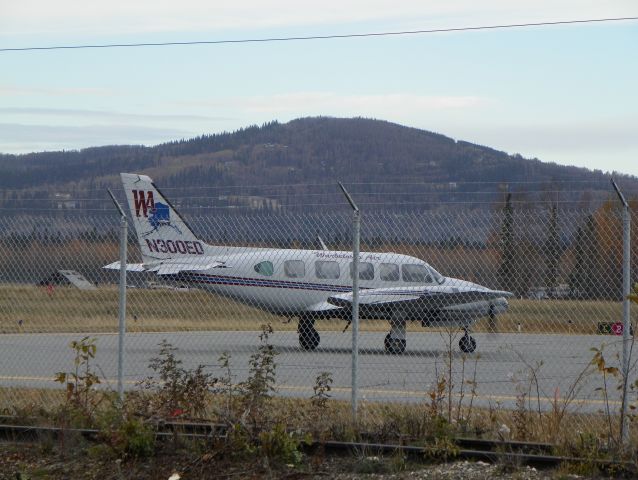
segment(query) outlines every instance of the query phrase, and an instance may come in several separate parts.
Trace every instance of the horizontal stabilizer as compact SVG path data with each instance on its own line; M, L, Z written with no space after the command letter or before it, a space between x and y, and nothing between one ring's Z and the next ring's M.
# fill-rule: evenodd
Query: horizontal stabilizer
M126 264L126 270L129 271L133 271L140 272L145 271L144 265L141 263L137 263L135 264ZM115 270L120 270L121 266L121 262L117 261L116 261L101 268Z
M185 258L179 258L174 260L170 259L165 261L156 262L145 264L126 264L126 271L147 272L154 272L159 275L175 275L187 271L200 271L218 268L227 268L227 265L223 262L212 260L204 262L199 259L196 261L189 261ZM120 270L120 262L116 261L102 268Z
M228 268L223 262L214 262L203 264L168 262L162 262L161 264L155 265L148 269L148 271L156 272L159 275L173 275L187 271L199 271L208 270L216 268Z

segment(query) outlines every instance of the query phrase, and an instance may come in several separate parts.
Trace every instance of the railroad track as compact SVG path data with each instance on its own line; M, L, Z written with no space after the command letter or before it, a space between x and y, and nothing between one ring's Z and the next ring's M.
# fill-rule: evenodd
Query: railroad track
M571 463L593 462L592 459L554 455L554 446L546 443L490 440L469 438L454 438L452 444L456 447L453 458L479 460L492 462L507 461L544 468L554 467L566 462ZM322 441L302 446L308 454L321 450L326 453L341 455L349 454L386 455L400 452L414 460L425 459L426 448L424 446L362 442ZM69 436L81 436L89 440L98 441L100 431L95 429L83 429L20 425L6 423L0 425L0 442L9 443L37 443L46 440L60 440ZM156 427L156 437L161 440L168 440L176 438L210 440L217 438L224 438L228 428L223 424L175 422L157 422ZM629 464L617 461L595 460L596 465L605 470L613 468L628 468ZM0 417L0 421L7 421L8 417Z

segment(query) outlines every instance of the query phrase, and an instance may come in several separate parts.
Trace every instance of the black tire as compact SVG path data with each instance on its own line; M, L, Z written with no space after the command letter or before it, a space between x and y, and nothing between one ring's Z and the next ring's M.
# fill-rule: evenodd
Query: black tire
M462 352L467 353L472 353L476 350L477 344L476 340L472 337L468 335L463 335L459 341L459 347Z
M406 339L398 339L392 338L388 332L384 340L384 345L386 353L393 354L404 354L406 347Z
M320 343L320 335L318 331L313 328L311 329L306 329L299 333L299 343L301 347L305 350L311 351L316 349Z

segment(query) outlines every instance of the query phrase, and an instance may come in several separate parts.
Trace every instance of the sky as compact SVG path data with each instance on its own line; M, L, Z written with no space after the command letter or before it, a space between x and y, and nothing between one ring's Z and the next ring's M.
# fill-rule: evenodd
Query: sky
M386 120L540 160L638 176L638 21L615 22L360 38L180 46L19 51L0 51L0 153L65 150L112 144L154 144L237 129L274 120L282 122L305 116L365 117ZM141 0L111 0L107 2L23 0L0 0L0 48L226 40L370 33L638 16L636 0L486 0L410 1L362 0L348 1L236 0L232 2Z

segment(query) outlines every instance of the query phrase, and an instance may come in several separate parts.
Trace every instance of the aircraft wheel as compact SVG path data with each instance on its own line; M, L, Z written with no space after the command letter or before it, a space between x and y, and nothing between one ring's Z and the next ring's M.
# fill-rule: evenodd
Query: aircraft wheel
M316 349L320 342L320 334L316 329L312 328L299 333L299 344L303 349L312 351Z
M459 341L459 347L462 352L467 353L472 353L476 350L477 344L476 340L472 337L466 334L467 335L463 335Z
M401 354L405 352L406 346L406 340L402 339L392 338L390 334L387 334L384 341L384 345L386 353L395 354Z

